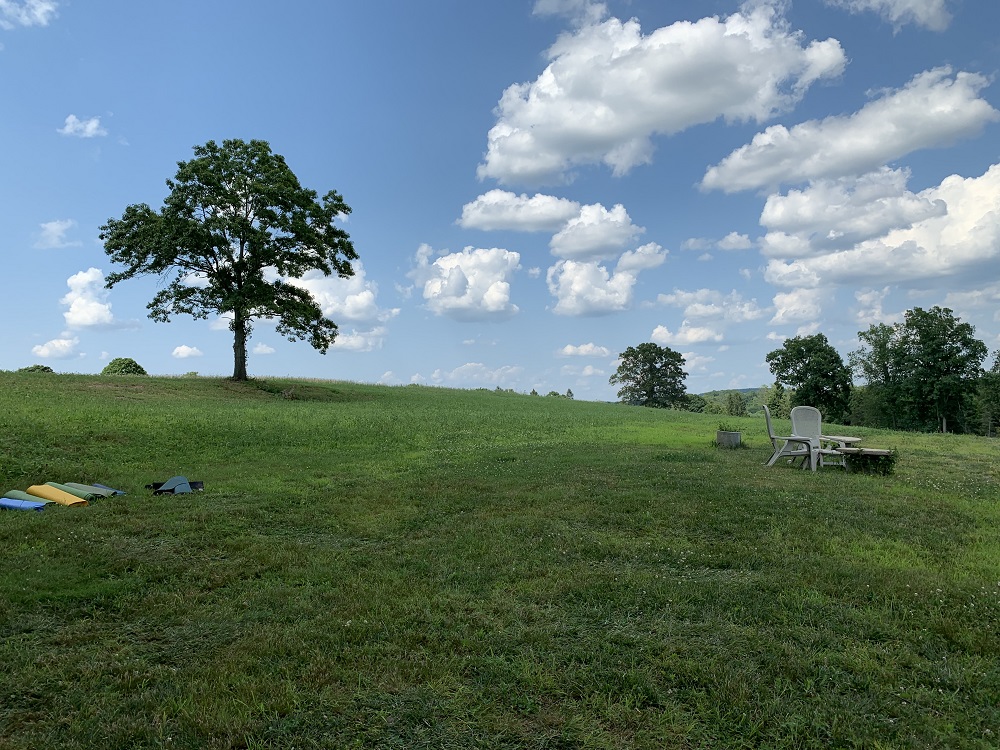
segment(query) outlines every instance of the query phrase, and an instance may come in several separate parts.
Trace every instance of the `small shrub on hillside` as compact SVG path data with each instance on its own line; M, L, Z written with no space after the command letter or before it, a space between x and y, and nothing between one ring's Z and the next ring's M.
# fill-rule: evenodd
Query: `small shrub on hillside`
M853 472L887 476L892 474L899 457L898 451L894 448L887 454L860 454L847 456L846 460L847 470Z
M101 375L127 375L144 376L148 375L144 368L133 359L129 358L115 358L108 363L101 372Z
M45 365L39 364L35 364L24 368L20 368L17 372L33 372L52 373L55 371L50 367Z

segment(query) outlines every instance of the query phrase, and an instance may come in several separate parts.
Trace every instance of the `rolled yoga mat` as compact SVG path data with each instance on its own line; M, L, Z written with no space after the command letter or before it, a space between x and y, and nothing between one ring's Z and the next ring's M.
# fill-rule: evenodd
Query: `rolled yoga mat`
M67 506L85 506L89 505L88 501L59 489L46 485L33 485L27 489L27 493Z
M19 490L11 490L4 494L4 498L21 500L31 502L41 502L44 504L51 502L50 500L40 498Z
M112 488L102 484L96 484L95 487L105 490L110 490L112 494L117 495L125 495L126 493L125 491Z
M13 510L42 511L46 504L45 502L17 499L6 497L0 498L0 508Z
M116 494L124 494L116 490L109 488L102 487L73 482L68 482L64 484L68 487L84 491L98 497L110 497Z
M92 493L72 487L66 484L53 482L45 482L46 485L63 491L89 502L96 500L97 496Z

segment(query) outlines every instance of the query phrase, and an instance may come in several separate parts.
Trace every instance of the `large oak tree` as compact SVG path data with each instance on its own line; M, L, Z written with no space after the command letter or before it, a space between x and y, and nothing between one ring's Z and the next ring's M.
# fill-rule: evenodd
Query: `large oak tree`
M288 282L312 270L345 278L354 275L350 261L358 258L347 232L334 224L351 210L339 193L331 190L319 199L316 192L302 187L282 156L274 154L266 141L224 140L221 146L212 141L194 148L195 159L179 163L175 179L166 181L170 192L159 212L145 204L129 205L120 219L110 219L99 234L112 261L126 268L107 277L107 287L141 275L159 275L167 282L147 306L151 319L165 323L176 313L204 319L213 314L230 317L234 341L234 380L247 380L247 345L254 319L274 319L278 332L293 341L305 339L316 349L325 354L336 338L338 326L326 317L307 290Z

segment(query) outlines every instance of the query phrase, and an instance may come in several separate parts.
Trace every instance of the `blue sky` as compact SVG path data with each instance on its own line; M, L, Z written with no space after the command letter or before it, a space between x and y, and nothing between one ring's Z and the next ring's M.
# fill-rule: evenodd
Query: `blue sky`
M651 340L685 354L689 392L769 384L765 355L788 337L823 332L845 358L871 323L896 321L911 307L950 306L993 351L1000 348L1000 55L1000 4L994 0L799 0L743 3L726 0L553 0L320 2L0 0L0 96L3 100L0 235L5 271L0 369L44 363L61 372L97 373L113 357L133 357L153 374L230 375L233 345L225 320L151 322L144 307L163 282L150 277L103 288L112 269L98 238L99 227L133 202L161 207L168 180L198 144L230 138L266 139L308 188L340 191L353 211L346 224L360 257L353 279L301 279L342 333L327 356L281 338L265 320L255 325L248 365L251 376L285 375L381 383L572 391L578 399L614 400L608 381L624 348Z

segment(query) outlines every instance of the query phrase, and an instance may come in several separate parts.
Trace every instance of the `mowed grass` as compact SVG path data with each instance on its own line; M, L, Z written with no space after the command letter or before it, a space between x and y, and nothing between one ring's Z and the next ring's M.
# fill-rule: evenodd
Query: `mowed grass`
M1000 516L996 442L984 438L860 431L867 445L900 450L895 475L884 477L762 466L770 453L762 419L737 419L747 450L713 448L718 417L501 393L283 380L238 384L211 378L134 378L0 373L0 490L47 481L101 482L129 492L82 508L49 507L42 513L0 512L0 748L996 748L1000 743ZM178 474L206 483L203 494L155 497L142 486Z

